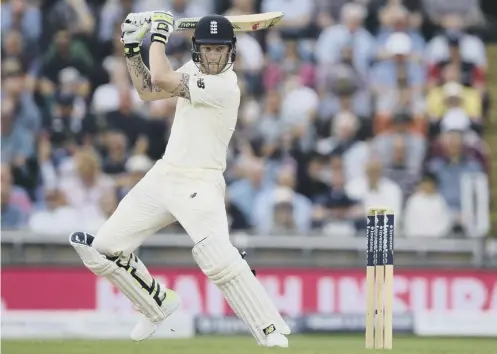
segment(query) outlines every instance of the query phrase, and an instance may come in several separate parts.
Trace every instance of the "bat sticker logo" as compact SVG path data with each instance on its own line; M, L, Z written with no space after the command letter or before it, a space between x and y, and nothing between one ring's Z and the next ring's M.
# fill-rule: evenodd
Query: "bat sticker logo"
M259 29L260 25L260 23L256 22L258 23L253 24L252 26L252 30L256 31L257 30Z
M179 26L179 28L192 28L192 29L196 27L197 23L196 21L192 21L190 22L182 22Z

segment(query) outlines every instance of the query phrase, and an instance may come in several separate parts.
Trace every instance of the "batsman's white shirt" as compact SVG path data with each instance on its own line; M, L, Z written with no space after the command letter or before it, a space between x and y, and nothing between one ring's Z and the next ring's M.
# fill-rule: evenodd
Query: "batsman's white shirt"
M236 125L240 96L236 75L230 67L226 72L216 75L207 75L200 73L194 62L190 61L177 71L189 74L190 100L179 98L176 108L176 112L168 144L163 159L169 165L181 168L194 169L208 169L224 171L226 167L227 149Z
M99 252L110 255L127 254L132 252L143 243L146 238L166 226L177 220L196 243L208 236L214 235L228 238L228 226L224 201L225 187L223 172L226 167L227 149L236 125L240 96L236 75L231 68L219 75L206 75L201 73L191 60L177 71L189 74L190 99L179 98L168 144L164 155L145 176L123 199L114 213L97 233L95 241Z

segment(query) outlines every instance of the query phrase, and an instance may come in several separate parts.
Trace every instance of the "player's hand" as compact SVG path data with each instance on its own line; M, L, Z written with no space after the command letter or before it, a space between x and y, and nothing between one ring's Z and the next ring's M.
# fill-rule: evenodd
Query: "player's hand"
M152 42L157 41L166 44L168 41L169 36L173 33L174 29L174 18L171 12L157 11L152 13L151 18L151 29L150 31L152 35Z
M132 56L138 54L140 50L139 49L142 43L144 38L150 30L151 23L151 12L143 12L139 13L132 13L128 14L125 20L121 26L121 40L125 46L125 54L128 56Z

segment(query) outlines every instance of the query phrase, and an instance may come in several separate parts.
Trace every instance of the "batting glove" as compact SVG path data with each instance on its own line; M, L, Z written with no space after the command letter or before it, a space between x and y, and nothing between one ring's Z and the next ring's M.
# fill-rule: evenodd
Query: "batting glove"
M122 23L121 28L122 33L121 36L121 40L124 44L125 50L125 55L129 57L136 55L140 52L140 47L142 43L144 38L150 30L151 24L150 24L152 12L143 12L139 13L132 13L128 14L124 22Z
M168 38L174 30L174 18L171 12L157 11L152 13L151 20L152 25L150 30L152 35L151 40L165 44L168 42Z

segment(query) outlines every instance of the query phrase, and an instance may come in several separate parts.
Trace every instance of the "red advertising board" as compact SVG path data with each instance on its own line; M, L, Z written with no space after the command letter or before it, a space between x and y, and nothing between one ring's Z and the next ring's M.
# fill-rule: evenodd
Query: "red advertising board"
M114 312L134 311L129 301L106 280L95 276L85 268L4 268L2 272L1 285L2 307L6 309L25 310L64 310L91 309ZM361 269L259 269L258 276L282 312L288 315L299 315L313 313L356 313L364 311L365 301L365 271ZM429 309L439 310L486 311L497 311L497 271L459 270L455 271L425 270L402 270L396 271L394 288L395 310L401 312ZM181 294L183 310L196 314L222 315L231 313L219 290L206 279L201 272L195 269L174 269L160 268L151 270L152 274Z

